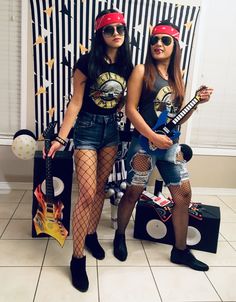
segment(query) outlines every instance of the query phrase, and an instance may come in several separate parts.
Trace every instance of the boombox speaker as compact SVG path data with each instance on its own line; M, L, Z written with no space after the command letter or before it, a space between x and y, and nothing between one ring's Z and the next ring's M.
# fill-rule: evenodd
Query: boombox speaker
M171 216L171 206L165 205L166 206L161 206L152 200L143 200L141 197L136 206L136 211L134 229L134 237L138 239L154 241L174 245L174 233ZM220 221L220 211L219 207L212 206L196 203L189 208L189 223L187 239L187 245L193 249L216 253L218 240Z
M62 213L62 217L61 221L62 223L69 233L70 227L70 218L71 202L72 180L73 170L73 166L72 151L60 151L56 152L55 156L52 161L52 174L54 193L55 198L60 201L63 206ZM36 151L34 158L33 193L32 218L34 218L38 208L39 202L37 198L35 193L39 187L44 195L46 190L46 185L45 176L46 172L45 161L42 156L42 151ZM34 224L32 221L32 237L49 237L45 234L41 234L37 235Z

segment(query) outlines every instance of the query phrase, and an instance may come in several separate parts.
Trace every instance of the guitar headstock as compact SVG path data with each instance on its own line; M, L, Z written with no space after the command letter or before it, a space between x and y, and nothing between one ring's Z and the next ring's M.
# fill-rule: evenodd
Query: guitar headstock
M50 122L47 128L44 130L43 135L44 139L47 140L45 139L51 140L52 136L53 138L54 133L54 129L57 123L55 120L54 122Z

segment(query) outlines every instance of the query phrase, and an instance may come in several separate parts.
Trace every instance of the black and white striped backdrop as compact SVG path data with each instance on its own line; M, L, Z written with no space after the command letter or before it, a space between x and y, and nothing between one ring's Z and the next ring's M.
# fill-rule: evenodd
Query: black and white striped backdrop
M58 121L58 126L61 124L72 90L71 72L74 64L81 54L85 53L89 48L94 26L94 20L96 16L101 10L109 8L114 8L124 13L130 36L133 64L144 63L148 40L149 28L158 22L164 20L170 20L181 28L180 43L182 50L182 60L181 64L184 75L185 84L187 83L190 59L192 50L193 38L195 33L196 23L200 10L200 6L190 6L155 0L41 0L30 0L31 4L33 45L34 65L35 109L35 114L36 136L40 137L43 131L51 121Z

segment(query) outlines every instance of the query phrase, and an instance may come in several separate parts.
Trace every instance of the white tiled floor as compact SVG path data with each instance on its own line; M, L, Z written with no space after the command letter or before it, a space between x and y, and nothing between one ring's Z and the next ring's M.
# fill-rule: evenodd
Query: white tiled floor
M98 233L100 240L106 252L106 258L102 261L97 261L88 254L87 259L88 272L90 283L90 287L88 293L81 293L72 287L70 277L69 266L72 250L72 243L70 235L62 249L55 240L46 238L36 239L31 238L31 208L32 196L31 191L18 190L8 191L0 190L0 302L30 302L34 301L41 302L68 302L78 301L83 302L159 302L208 302L225 301L232 302L236 300L236 196L195 195L192 200L221 207L221 223L217 254L208 253L194 250L194 254L202 260L209 264L210 268L209 272L197 272L185 267L172 264L169 260L171 246L158 243L137 240L133 238L134 221L131 219L127 232L127 241L129 256L126 262L120 262L112 255L112 242L114 231L111 227L110 216L110 203L106 200Z

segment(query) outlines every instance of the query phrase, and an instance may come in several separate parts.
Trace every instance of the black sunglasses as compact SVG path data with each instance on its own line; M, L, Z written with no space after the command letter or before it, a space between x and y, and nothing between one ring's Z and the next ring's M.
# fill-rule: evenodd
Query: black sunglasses
M102 32L105 36L110 37L114 35L115 31L119 34L119 35L124 36L125 32L125 27L124 25L120 25L114 26L109 25L109 26L104 27Z
M172 43L173 39L169 36L164 36L160 37L156 36L151 36L150 40L150 44L153 45L154 45L160 41L166 46L168 46Z

